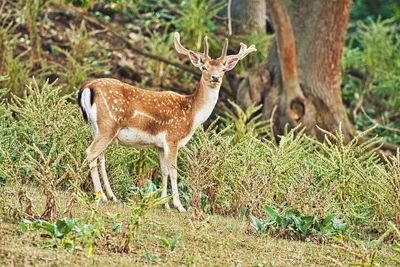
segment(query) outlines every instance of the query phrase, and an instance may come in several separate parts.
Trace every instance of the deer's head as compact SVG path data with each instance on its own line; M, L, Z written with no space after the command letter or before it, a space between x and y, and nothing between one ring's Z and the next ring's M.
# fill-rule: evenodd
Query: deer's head
M200 69L202 73L202 79L205 84L208 88L214 88L219 89L221 85L224 74L235 67L239 60L243 59L245 57L250 53L256 51L255 45L248 46L240 42L240 51L235 55L227 55L228 45L228 38L225 39L224 46L220 57L216 59L209 58L209 52L208 39L206 36L204 39L204 52L202 53L189 50L183 47L180 42L180 36L178 32L175 32L174 37L174 42L175 48L179 54L185 55L189 57L192 64Z

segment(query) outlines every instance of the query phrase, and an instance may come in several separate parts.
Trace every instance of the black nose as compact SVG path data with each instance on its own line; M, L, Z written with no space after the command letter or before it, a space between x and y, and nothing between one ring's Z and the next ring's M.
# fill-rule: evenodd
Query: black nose
M211 77L213 82L218 82L219 81L219 77L217 76L212 75Z

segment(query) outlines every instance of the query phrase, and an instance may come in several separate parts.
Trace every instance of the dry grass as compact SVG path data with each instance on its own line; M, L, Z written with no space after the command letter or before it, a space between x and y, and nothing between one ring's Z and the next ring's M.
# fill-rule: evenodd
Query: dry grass
M186 265L209 266L239 265L246 266L254 265L259 266L266 266L270 263L274 266L288 266L294 264L298 266L322 266L335 265L329 258L338 258L334 247L330 245L318 245L311 243L281 240L267 237L261 237L254 234L247 221L239 218L216 216L210 216L201 221L193 219L190 212L185 214L159 209L151 211L149 216L151 223L147 224L140 230L135 247L130 254L115 252L107 246L101 247L96 246L93 261L87 259L83 251L77 250L70 252L61 248L44 249L39 246L48 238L35 232L29 232L23 235L19 234L17 222L2 217L0 227L0 265L9 266L33 265L38 266L48 265L57 266L74 266L97 265L124 266L149 265L153 264L167 266ZM100 206L99 214L115 213L120 212L122 219L128 210L123 203L107 203ZM181 235L175 251L171 252L163 246L158 237L159 236L171 238L177 234ZM30 189L29 194L35 203L44 203L44 197L38 189ZM59 207L65 207L68 203L65 192L57 192L56 197ZM81 205L77 205L74 212L75 217L84 217L88 215L88 211ZM345 265L348 258L342 255L340 259ZM154 259L150 262L145 256L146 253ZM38 210L44 209L38 206ZM256 265L261 263L266 265Z

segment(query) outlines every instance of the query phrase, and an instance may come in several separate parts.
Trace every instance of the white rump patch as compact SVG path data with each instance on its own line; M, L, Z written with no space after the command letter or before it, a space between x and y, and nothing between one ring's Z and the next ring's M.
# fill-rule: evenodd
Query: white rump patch
M95 102L92 107L91 102L91 92L89 88L85 88L82 92L81 104L86 113L88 118L88 122L89 122L92 128L93 136L97 135L98 130L97 119L97 110Z

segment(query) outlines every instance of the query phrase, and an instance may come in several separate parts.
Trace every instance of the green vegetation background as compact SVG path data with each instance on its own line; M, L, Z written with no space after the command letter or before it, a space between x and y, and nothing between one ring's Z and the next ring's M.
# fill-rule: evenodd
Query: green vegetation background
M387 230L390 225L400 226L400 153L382 157L372 146L381 138L390 143L400 144L400 71L400 8L397 1L355 1L353 7L343 59L343 98L349 113L361 135L371 137L368 143L359 146L357 138L344 145L341 133L326 133L326 142L320 142L292 130L275 140L268 121L260 121L256 115L258 107L242 110L232 102L225 101L224 107L220 106L210 126L206 130L198 129L193 139L179 154L180 193L189 211L201 218L209 214L246 216L258 232L291 239L318 240L317 236L344 235L364 239L377 238ZM17 207L19 216L24 216L25 207L17 205L8 188L18 188L24 192L33 185L47 193L56 190L64 190L83 196L79 188L91 192L84 152L90 141L89 127L85 126L74 100L75 87L90 77L113 76L115 68L112 64L111 51L103 47L101 42L95 42L98 32L84 23L71 23L64 33L69 41L67 45L57 42L46 44L40 32L51 32L52 18L45 14L48 9L63 4L58 1L20 0L14 7L17 12L5 12L14 5L4 4L0 10L0 72L1 76L0 129L0 188L3 192L0 211L2 216L10 217L10 207ZM186 45L200 50L201 41L206 34L211 37L211 49L215 52L219 48L218 35L224 26L217 23L215 18L226 3L215 4L211 1L97 1L89 10L90 15L112 27L115 14L129 20L117 29L125 34L134 33L132 39L145 50L161 54L169 60L177 60L172 47L170 32L180 31ZM153 205L143 203L143 193L137 185L138 181L149 179L148 190L153 191L160 183L156 151L130 149L113 145L107 152L107 167L112 185L121 201L134 201L127 229L127 243L132 242L134 226L146 216L134 209L141 203L150 209ZM170 65L149 60L141 67L145 75L135 84L148 88L153 87L174 86L170 79L187 86L183 89L190 93L194 88L193 75L181 72ZM266 56L271 36L252 33L241 37L246 43L255 43L260 52L243 63L237 72L242 73L246 68L259 65ZM330 227L328 233L324 230L323 221L328 218ZM88 233L88 242L97 235L95 229ZM85 0L71 1L77 6L85 6ZM363 110L354 111L361 98ZM54 76L59 80L50 86L46 79L54 80ZM168 246L172 246L173 239L161 241ZM29 227L45 229L37 223L35 227L28 222ZM304 233L307 224L311 232ZM94 210L93 216L102 216ZM288 223L281 223L284 217ZM89 207L94 204L88 200Z

